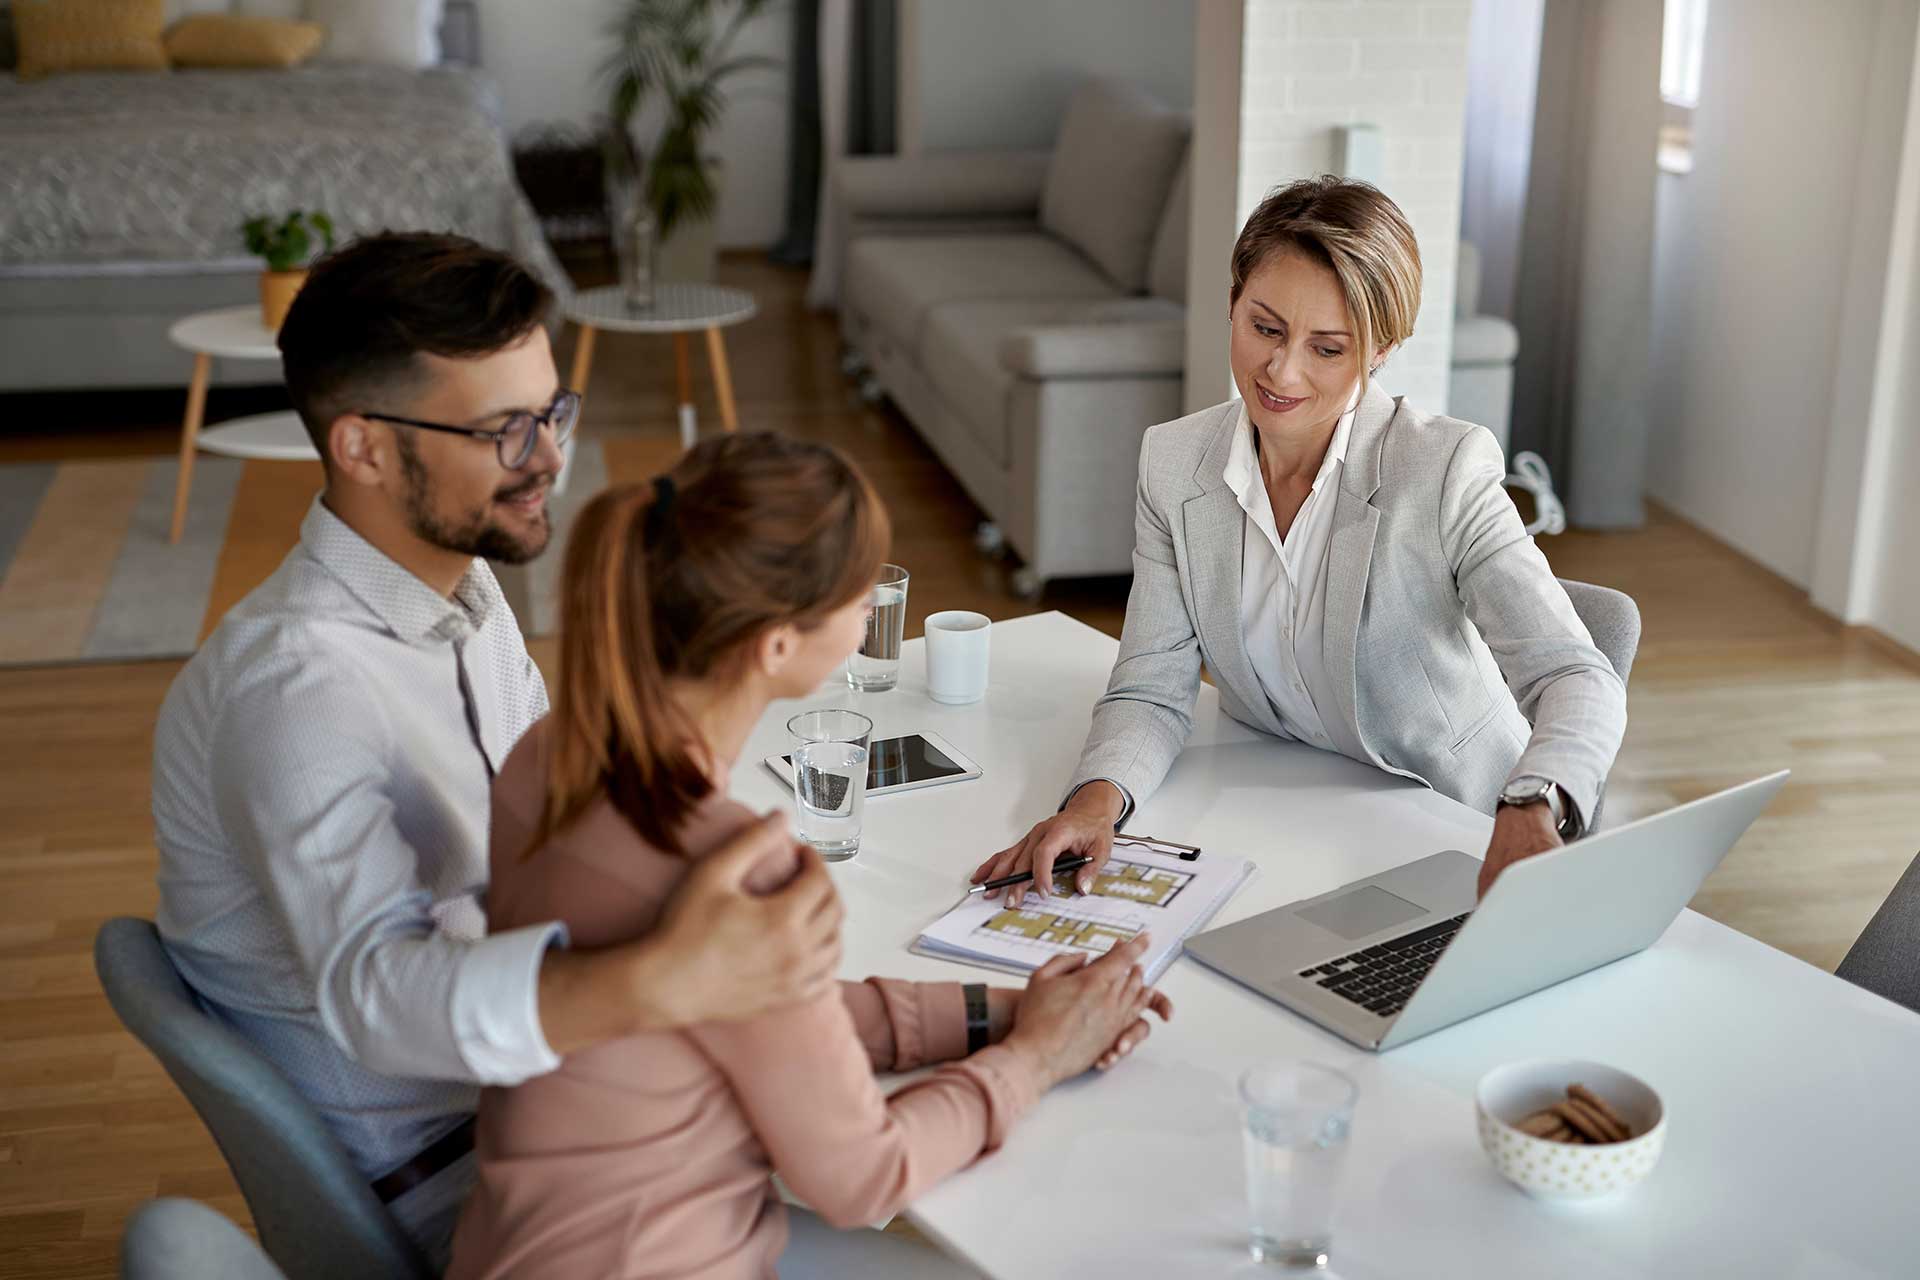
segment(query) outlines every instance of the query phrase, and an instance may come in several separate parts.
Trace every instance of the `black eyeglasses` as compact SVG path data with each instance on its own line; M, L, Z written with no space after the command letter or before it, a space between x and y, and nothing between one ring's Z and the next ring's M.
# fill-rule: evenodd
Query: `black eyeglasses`
M541 414L522 409L511 413L502 428L494 431L424 421L373 412L363 412L358 416L392 424L467 436L475 439L494 441L501 465L508 470L519 470L531 459L540 426L550 426L556 446L564 444L570 437L579 417L582 401L580 393L562 388Z

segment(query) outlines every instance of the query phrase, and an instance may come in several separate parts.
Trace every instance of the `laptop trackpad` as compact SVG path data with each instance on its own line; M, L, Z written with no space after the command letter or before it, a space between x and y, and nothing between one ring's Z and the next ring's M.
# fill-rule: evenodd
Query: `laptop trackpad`
M1349 941L1413 920L1427 914L1427 909L1395 895L1375 885L1369 885L1296 911L1298 916Z

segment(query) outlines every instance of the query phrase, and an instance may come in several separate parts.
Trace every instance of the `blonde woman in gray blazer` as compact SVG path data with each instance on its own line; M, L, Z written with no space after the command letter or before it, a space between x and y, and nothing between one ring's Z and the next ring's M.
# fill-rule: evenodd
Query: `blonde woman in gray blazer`
M1480 883L1482 893L1506 865L1579 836L1594 810L1626 725L1625 687L1592 640L1505 492L1502 449L1486 428L1423 412L1375 386L1368 376L1410 333L1419 307L1420 263L1412 230L1394 202L1366 184L1323 177L1294 183L1271 194L1249 219L1234 248L1230 303L1231 363L1240 398L1148 430L1139 462L1133 582L1118 657L1062 809L977 868L974 881L1031 869L1044 887L1059 856L1092 855L1076 882L1085 891L1133 806L1155 791L1189 737L1203 662L1228 713L1254 729L1336 752L1423 784L1496 817Z

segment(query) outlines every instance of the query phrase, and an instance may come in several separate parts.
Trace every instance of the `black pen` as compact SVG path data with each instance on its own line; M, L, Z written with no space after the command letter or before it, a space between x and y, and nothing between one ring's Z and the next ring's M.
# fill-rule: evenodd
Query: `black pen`
M1009 876L993 879L969 888L968 894L978 893L1032 881L1034 877L1030 870ZM1078 856L1056 862L1053 869L1055 875L1077 869L1090 863L1093 859L1087 856Z

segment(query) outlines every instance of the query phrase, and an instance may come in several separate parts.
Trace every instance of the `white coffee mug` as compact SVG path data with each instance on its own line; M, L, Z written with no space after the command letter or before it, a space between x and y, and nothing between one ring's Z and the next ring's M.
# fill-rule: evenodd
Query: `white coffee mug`
M948 704L964 704L978 701L984 696L988 683L990 620L978 612L954 610L929 615L925 622L928 692L933 701Z

